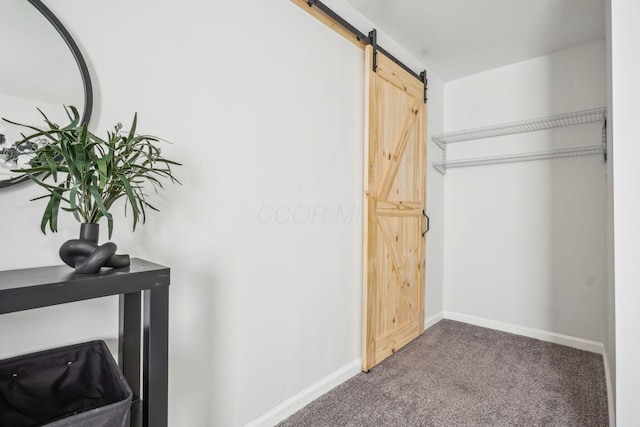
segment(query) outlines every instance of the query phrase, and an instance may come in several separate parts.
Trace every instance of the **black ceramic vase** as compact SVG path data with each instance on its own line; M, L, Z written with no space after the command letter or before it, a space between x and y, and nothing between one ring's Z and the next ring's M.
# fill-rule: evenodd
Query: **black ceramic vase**
M69 240L62 245L59 252L61 259L69 266L75 268L76 273L85 274L91 274L99 272L102 267L120 268L130 266L130 260L129 255L116 255L117 245L112 242L108 242L102 245L98 245L99 231L99 224L81 223L79 239L75 239Z

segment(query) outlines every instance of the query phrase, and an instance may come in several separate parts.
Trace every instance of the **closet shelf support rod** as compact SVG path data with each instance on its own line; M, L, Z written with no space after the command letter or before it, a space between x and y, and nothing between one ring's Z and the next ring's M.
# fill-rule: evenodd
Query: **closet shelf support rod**
M603 154L603 149L601 145L592 146L577 148L572 148L530 153L513 155L497 156L490 157L448 161L445 163L434 163L433 167L444 175L447 169L455 168L501 164L529 161L542 160L580 156L591 155L599 155Z

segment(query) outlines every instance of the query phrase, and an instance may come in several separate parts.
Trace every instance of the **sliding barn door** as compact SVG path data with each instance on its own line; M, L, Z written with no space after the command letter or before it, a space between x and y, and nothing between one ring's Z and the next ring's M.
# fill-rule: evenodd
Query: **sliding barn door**
M425 124L426 116L423 84L382 54L377 52L377 71L373 71L373 51L371 46L366 46L366 88L365 211L364 242L364 321L362 370L367 371L421 334L424 329L424 293L425 239L423 235L426 225L424 218L426 175Z

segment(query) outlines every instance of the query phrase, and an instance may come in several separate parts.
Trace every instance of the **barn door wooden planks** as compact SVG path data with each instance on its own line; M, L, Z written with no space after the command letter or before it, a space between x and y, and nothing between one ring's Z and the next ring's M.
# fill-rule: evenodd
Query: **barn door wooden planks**
M363 346L362 369L366 372L422 333L424 329L424 293L425 239L422 233L426 226L423 215L426 202L426 112L424 100L424 85L379 51L376 56L377 71L373 71L374 54L372 46L366 46L365 181Z

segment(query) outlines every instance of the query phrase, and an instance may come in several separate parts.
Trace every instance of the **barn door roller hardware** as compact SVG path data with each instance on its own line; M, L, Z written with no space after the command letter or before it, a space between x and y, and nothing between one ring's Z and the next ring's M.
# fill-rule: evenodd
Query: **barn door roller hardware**
M427 100L427 88L428 84L427 71L425 70L420 73L420 76L424 86L424 101L426 104Z
M375 73L377 70L377 52L378 48L377 43L377 33L376 29L373 29L373 30L369 32L369 38L373 51L372 69Z
M347 21L319 0L307 0L306 4L310 7L314 7L320 10L329 17L336 23L356 37L357 41L361 41L365 44L373 45L374 58L373 61L373 71L377 70L377 63L376 56L379 51L410 74L415 78L423 83L425 87L425 93L424 102L426 103L427 99L426 95L427 89L427 82L426 71L424 71L419 74L416 73L403 63L392 55L377 43L377 31L374 29L367 35L361 32Z

